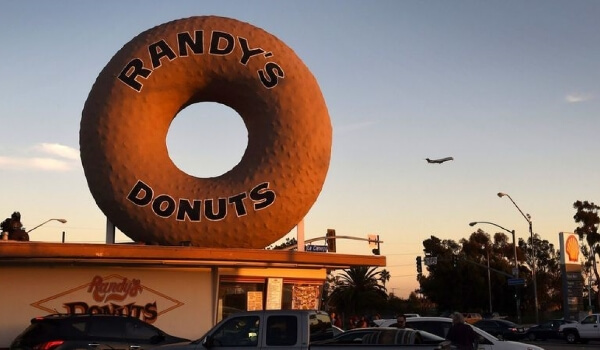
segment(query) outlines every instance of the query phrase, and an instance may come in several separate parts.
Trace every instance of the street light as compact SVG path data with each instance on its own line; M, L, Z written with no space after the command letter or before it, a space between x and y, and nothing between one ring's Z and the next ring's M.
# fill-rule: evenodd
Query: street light
M64 224L65 223L68 221L65 219L60 219L52 218L54 219L50 219L42 223L27 231L27 233L28 233L34 230L47 223L51 221L58 221Z
M487 258L487 268L488 288L488 292L489 308L489 312L491 315L493 311L492 308L492 296L491 281L490 266L489 249L488 245L485 245L481 247L486 250Z
M536 259L535 252L534 237L533 233L531 216L522 212L522 211L511 197L512 196L502 192L496 194L501 198L505 196L509 198L510 200L519 211L526 220L528 222L530 235L531 239L532 253L532 275L534 291L534 297L535 311L536 323L539 324L538 298L537 293L536 270Z
M474 226L477 224L489 224L497 227L508 232L512 235L514 251L514 263L515 267L513 273L514 278L518 278L518 271L517 252L516 247L515 230L509 230L499 225L492 222L484 221L469 222L469 226ZM516 297L516 304L518 323L521 324L520 304L520 300ZM515 285L515 290L517 288ZM489 257L488 260L489 262ZM488 272L489 274L489 269Z
M517 253L516 248L515 231L513 230L509 230L497 224L491 222L483 221L478 221L474 222L470 222L469 224L470 226L474 226L477 224L489 224L495 226L504 230L510 233L511 233L513 241L514 251L514 260L515 270L513 270L513 274L515 278L518 277L518 270Z

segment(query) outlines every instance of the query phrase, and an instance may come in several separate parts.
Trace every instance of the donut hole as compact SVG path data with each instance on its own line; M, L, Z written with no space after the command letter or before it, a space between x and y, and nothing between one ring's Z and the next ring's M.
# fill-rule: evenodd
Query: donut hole
M189 175L201 178L217 177L227 172L240 163L248 144L248 132L240 115L234 110L223 104L211 102L201 102L189 106L179 112L171 124L167 136L167 147L171 160L179 169Z

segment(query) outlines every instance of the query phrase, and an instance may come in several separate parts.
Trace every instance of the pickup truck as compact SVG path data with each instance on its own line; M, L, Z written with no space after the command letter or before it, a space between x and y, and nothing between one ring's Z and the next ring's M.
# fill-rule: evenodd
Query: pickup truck
M573 344L578 342L585 343L591 340L600 340L600 314L590 314L578 323L568 323L560 326L559 331L559 335L562 335L569 344Z
M331 341L334 337L330 316L326 312L313 310L267 310L265 311L249 311L233 314L221 321L200 338L194 341L166 345L155 348L155 350L232 350L242 348L260 349L265 350L269 349L278 350L282 349L305 350L362 350L383 347L388 350L450 349L449 343L442 338L440 342L435 344L423 344L417 339L422 339L418 330L407 330L402 339L411 339L411 341L392 341L383 343L376 341L371 337L364 336L365 341L361 343L341 344ZM372 328L375 333L378 328ZM412 331L414 336L409 336Z

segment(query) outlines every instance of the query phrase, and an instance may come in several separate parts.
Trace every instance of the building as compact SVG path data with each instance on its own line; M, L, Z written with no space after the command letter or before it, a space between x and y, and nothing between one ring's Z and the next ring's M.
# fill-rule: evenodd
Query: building
M0 241L0 283L1 289L0 310L0 348L7 348L15 337L29 324L31 318L52 313L119 313L132 315L151 323L171 334L192 339L198 338L218 321L228 314L239 310L320 308L322 287L329 270L342 269L354 266L386 266L386 257L282 250L204 248L181 246L154 246L134 244L88 244Z

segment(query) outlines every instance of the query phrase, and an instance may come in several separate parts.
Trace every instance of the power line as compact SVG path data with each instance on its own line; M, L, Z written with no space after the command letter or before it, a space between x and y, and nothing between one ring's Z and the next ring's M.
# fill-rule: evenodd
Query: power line
M411 274L407 275L393 275L389 277L416 277L416 274Z

